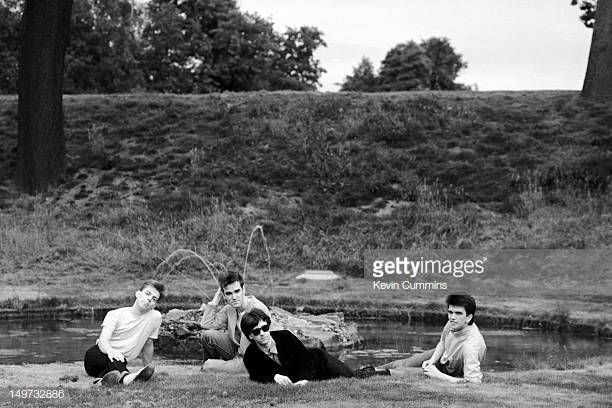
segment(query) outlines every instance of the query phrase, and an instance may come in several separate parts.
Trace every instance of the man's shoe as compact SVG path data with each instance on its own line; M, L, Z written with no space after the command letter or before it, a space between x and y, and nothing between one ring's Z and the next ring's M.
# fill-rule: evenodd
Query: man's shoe
M122 382L124 385L128 385L135 381L145 381L149 380L152 376L154 372L154 368L152 365L148 365L135 373L131 373L127 374L123 377Z
M390 375L390 371L387 369L380 370L376 370L373 366L367 366L362 368L355 370L354 375L358 378L367 378L372 376L381 375Z
M366 366L355 370L354 374L356 378L366 378L375 375L375 368L372 366Z
M147 381L151 378L154 373L155 369L152 365L147 365L138 372L136 377L135 380L138 381Z
M116 370L114 370L105 374L99 382L99 383L103 385L110 386L117 385L119 382L120 376L120 372Z

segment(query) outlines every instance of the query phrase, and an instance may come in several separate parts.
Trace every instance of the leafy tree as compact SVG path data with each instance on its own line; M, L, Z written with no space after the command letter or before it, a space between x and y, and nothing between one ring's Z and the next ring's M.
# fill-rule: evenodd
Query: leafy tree
M210 32L211 45L209 58L204 60L208 76L213 79L215 85L219 90L242 91L250 91L260 89L270 89L271 74L274 62L272 56L278 55L279 39L273 28L272 24L259 16L250 14L243 14L235 10L230 14L229 19L221 22L218 30Z
M466 89L463 85L454 82L460 70L467 67L460 54L456 53L448 39L433 37L417 44L413 41L396 45L386 55L381 64L381 68L378 76L376 76L371 62L365 56L358 66L353 69L353 75L347 76L341 87L341 91L355 91L374 92L419 90L426 89L443 90Z
M143 83L143 74L138 62L138 54L140 46L138 39L138 32L142 23L141 11L132 4L132 0L73 0L74 4L72 8L70 42L66 51L65 64L64 91L68 93L91 92L127 92ZM17 62L19 50L19 29L21 17L21 2L17 0L0 0L0 93L16 93Z
M460 70L467 67L467 63L464 62L461 55L456 53L447 38L439 38L433 37L420 43L420 45L425 51L425 53L431 62L431 69L428 88L434 90L447 90L462 89L463 86L454 82Z
M303 27L298 30L289 29L284 36L273 31L272 23L254 14L240 12L234 0L152 0L148 7L150 21L144 28L143 37L145 44L143 63L148 86L154 90L178 92L245 91L263 89L314 89L323 70L313 58L313 53L318 46L325 45L321 33L315 28Z
M179 92L207 92L223 90L247 90L258 89L266 85L261 73L268 71L271 64L267 55L270 52L275 53L277 43L271 24L255 15L241 14L234 0L154 0L149 3L150 22L145 28L143 34L146 43L145 58L147 69L146 77L151 87L157 90Z
M362 59L357 67L353 67L353 74L346 77L344 82L341 86L341 91L375 92L377 83L377 81L372 62L367 57L362 57Z
M432 62L428 57L424 49L413 41L397 45L388 52L381 63L381 67L379 75L379 85L378 90L383 91L402 91L428 89L432 70Z
M595 21L595 15L597 4L597 0L581 0L578 8L582 11L582 15L580 17L586 27L593 28ZM578 0L572 0L570 5L578 5Z
M85 92L98 93L128 92L143 84L143 75L137 59L141 45L138 39L138 30L141 24L140 10L134 6L131 0L74 0L73 12L71 18L71 40L66 57L65 89L66 93L81 93Z
M18 59L19 49L19 38L21 15L21 9L19 0L0 0L0 93L13 94L17 92Z
M201 28L194 19L188 19L186 14L179 7L176 1L152 0L148 4L148 22L145 26L143 32L144 49L141 59L145 76L146 86L150 89L161 92L175 92L179 93L207 91L213 90L212 86L199 89L194 82L196 69L201 62L198 52L205 52L208 47L201 32Z
M298 29L288 28L281 39L279 51L278 55L274 56L276 69L271 78L272 85L272 89L314 90L318 84L319 76L326 71L320 66L320 62L314 58L314 52L320 46L326 46L322 32L315 27L302 26Z

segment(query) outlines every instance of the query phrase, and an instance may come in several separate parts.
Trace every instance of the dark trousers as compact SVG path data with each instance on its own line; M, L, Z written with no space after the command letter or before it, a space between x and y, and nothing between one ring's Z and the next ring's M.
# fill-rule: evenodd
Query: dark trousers
M108 355L102 352L96 344L88 350L85 354L84 364L87 374L97 378L102 377L107 373L114 370L118 371L121 373L127 371L127 361L111 361L108 357Z
M319 348L315 348L310 351L316 353L321 357L320 360L325 362L325 367L321 370L317 370L317 379L323 380L327 379L343 377L350 378L354 376L353 371L345 364L337 358L331 355L325 351Z

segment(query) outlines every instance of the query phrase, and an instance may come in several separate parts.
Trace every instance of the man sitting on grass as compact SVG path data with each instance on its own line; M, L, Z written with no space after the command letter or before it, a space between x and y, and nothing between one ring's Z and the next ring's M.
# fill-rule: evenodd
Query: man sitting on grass
M266 306L253 296L245 296L243 277L238 272L230 271L222 276L219 281L219 287L212 301L202 305L203 313L200 324L204 330L201 336L203 351L203 364L209 359L214 359L227 361L243 355L249 344L248 340L242 333L240 329L240 321L243 314L255 308L262 310L270 317L270 312ZM225 299L226 305L220 308L221 299ZM240 361L238 366L243 367Z
M84 363L86 372L91 376L98 378L93 382L108 385L122 384L127 385L137 380L146 381L153 375L154 369L152 362L154 349L153 344L153 339L157 339L162 319L160 312L154 309L158 301L165 296L165 288L163 284L154 280L146 280L135 294L136 299L132 307L125 307L113 310L107 313L102 324L102 331L95 345L86 352ZM134 373L130 373L126 364L135 360L140 356L145 367Z
M466 382L481 383L482 375L480 367L485 358L486 346L483 338L474 322L474 316L477 304L472 296L461 294L454 294L447 297L446 301L448 313L448 322L443 329L441 338L435 349L430 350L406 359L391 362L376 369L369 367L358 370L356 376L370 375L373 370L378 374L403 375L414 370L415 367L421 367L424 374L429 377L455 383Z

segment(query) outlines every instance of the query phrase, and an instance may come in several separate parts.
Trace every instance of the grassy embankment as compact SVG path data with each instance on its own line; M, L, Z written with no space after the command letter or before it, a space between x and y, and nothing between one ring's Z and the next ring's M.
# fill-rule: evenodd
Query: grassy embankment
M421 373L403 377L379 377L362 380L343 379L309 384L299 388L285 388L275 385L261 385L251 382L246 378L220 374L201 373L195 366L159 366L151 382L110 389L93 387L80 364L58 364L19 366L0 366L0 406L3 402L16 407L47 407L74 406L135 407L162 406L169 408L180 407L222 406L227 407L331 407L444 407L609 407L609 396L612 391L612 361L595 363L585 362L587 368L578 368L566 371L540 370L485 374L485 383L478 385L450 385L427 379ZM65 398L36 400L11 398L10 390L27 389L57 389L62 386ZM73 383L67 377L77 377Z
M612 196L609 188L612 171L612 108L582 101L572 92L444 93L427 92L388 94L249 93L196 96L149 95L65 96L68 173L66 182L46 195L33 198L18 195L10 181L15 171L17 103L14 97L0 97L0 299L3 307L75 305L116 305L129 299L137 282L149 276L162 259L178 248L190 248L209 260L242 269L248 237L254 225L263 225L272 257L271 277L266 271L266 257L260 241L255 240L248 274L249 292L346 305L368 302L380 308L393 304L440 302L444 295L430 292L376 292L361 277L363 250L381 248L608 248L612 245ZM549 269L534 275L507 276L475 284L476 297L484 308L503 315L522 314L543 318L559 316L601 327L609 325L610 276L607 272L578 270L559 276ZM213 282L196 262L184 264L167 277L174 302L213 293ZM295 284L294 276L305 268L331 268L347 278L330 284Z

